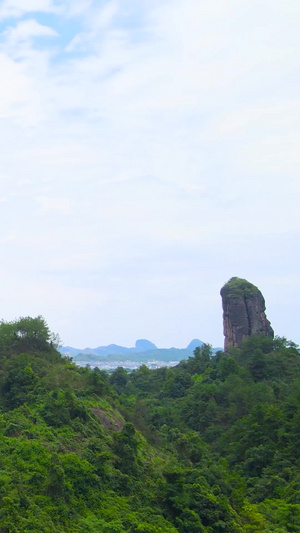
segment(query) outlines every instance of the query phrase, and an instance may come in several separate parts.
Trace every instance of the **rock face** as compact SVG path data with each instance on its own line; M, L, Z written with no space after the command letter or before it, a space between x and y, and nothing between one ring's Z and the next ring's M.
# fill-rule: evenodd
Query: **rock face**
M186 349L192 351L193 351L198 347L202 346L204 344L203 341L202 341L198 339L193 339L188 345Z
M136 341L135 346L136 350L140 351L141 352L146 351L153 350L157 349L156 345L149 341L149 340L144 339L140 339Z
M274 332L265 314L265 300L258 288L244 279L233 277L222 287L221 292L223 311L223 324L225 340L224 346L225 352L231 347L239 347L244 339L252 335L265 335L269 337L274 337Z

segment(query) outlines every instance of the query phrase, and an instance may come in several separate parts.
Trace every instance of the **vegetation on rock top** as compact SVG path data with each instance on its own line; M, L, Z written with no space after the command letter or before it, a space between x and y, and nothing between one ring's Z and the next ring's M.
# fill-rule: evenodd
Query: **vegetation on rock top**
M259 289L254 285L246 280L238 277L232 277L223 287L221 290L221 293L226 291L226 297L240 297L247 298L260 293Z

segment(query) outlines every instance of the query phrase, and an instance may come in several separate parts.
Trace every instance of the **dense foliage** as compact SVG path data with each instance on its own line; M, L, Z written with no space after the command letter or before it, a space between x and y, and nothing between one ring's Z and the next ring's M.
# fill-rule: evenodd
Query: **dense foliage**
M0 324L0 533L30 532L43 533L205 533L280 533L300 531L300 356L298 347L282 338L250 337L239 350L235 349L229 355L220 352L214 357L208 344L196 349L193 357L171 369L150 370L145 366L129 374L121 367L109 375L96 369L78 367L56 351L56 340L42 317Z
M248 298L260 292L258 288L254 285L246 280L242 278L232 277L224 286L222 290L226 290L228 297L238 297L240 296Z

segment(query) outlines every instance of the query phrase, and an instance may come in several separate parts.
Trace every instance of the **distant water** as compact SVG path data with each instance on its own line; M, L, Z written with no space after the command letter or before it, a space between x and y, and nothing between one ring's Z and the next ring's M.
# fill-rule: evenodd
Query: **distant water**
M76 363L80 366L84 366L88 365L92 368L98 367L99 369L111 372L117 368L122 367L129 371L136 370L142 365L146 365L150 369L155 369L165 367L172 367L178 365L180 361L159 361L153 360L145 362L127 360L125 361L107 361L99 362L79 361Z

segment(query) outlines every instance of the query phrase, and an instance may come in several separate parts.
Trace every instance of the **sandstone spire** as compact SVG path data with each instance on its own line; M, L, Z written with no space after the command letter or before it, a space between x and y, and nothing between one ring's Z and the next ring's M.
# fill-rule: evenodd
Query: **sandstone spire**
M274 337L274 332L265 314L265 300L258 288L244 279L233 277L222 287L221 292L223 311L223 324L225 340L224 348L226 352L231 347L239 347L244 339L252 335L265 335L269 337Z

